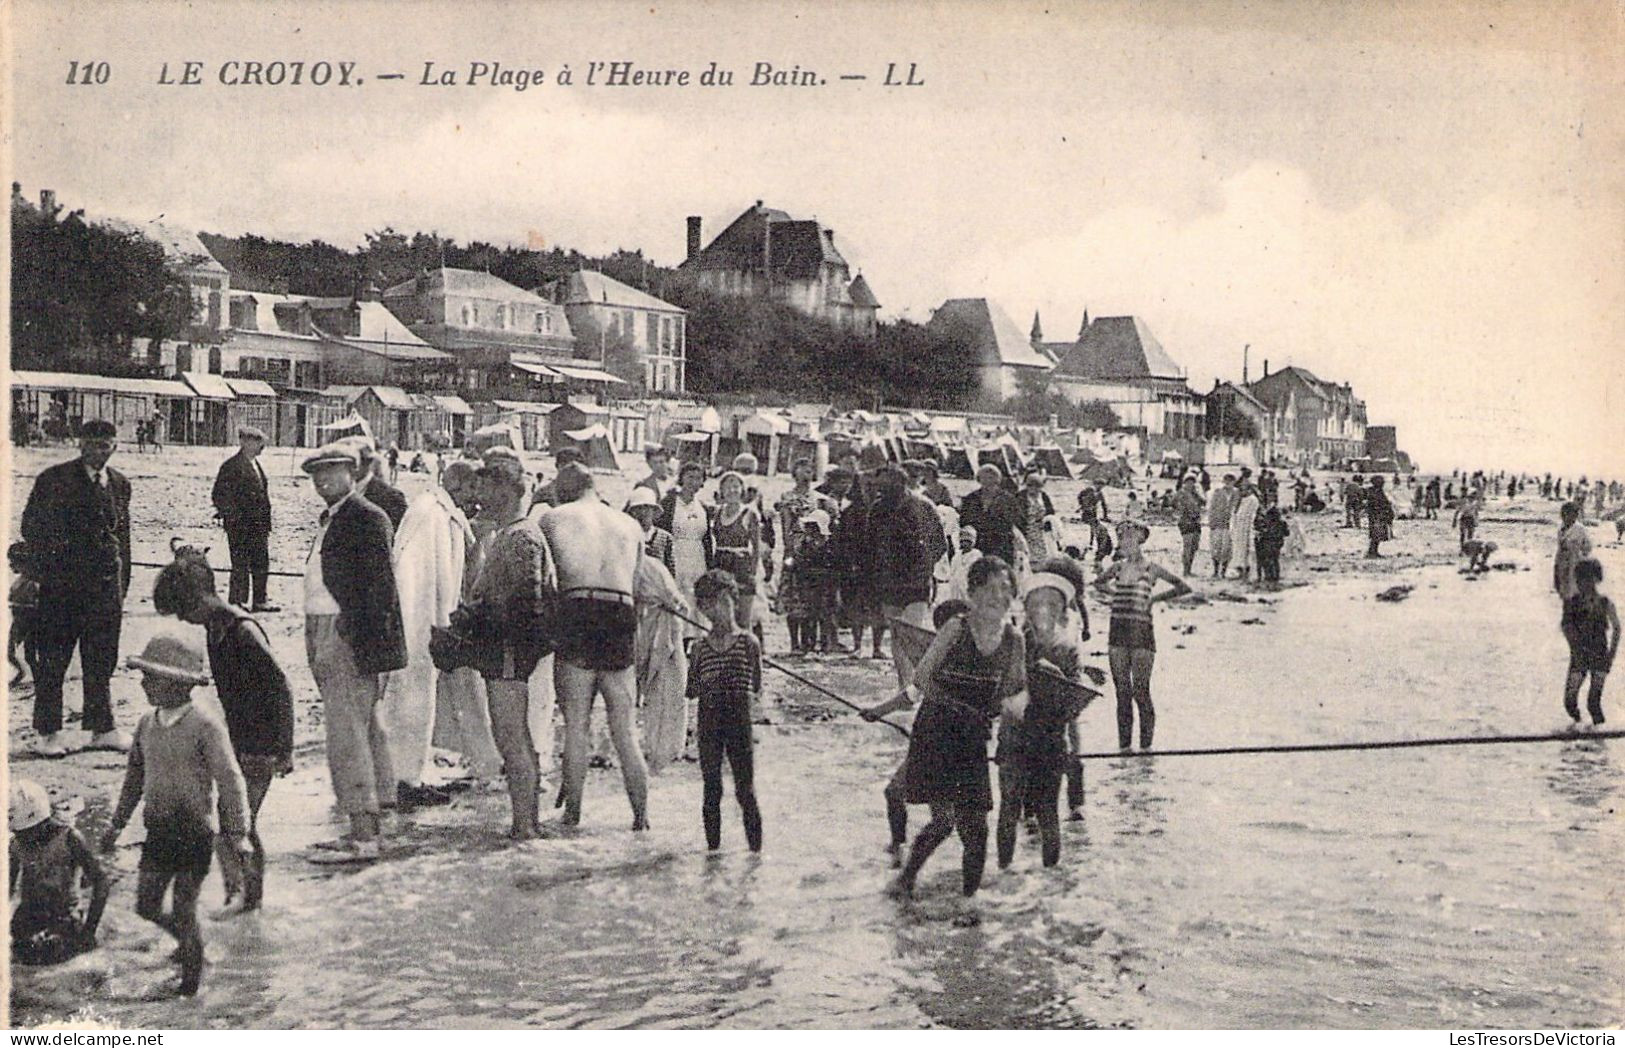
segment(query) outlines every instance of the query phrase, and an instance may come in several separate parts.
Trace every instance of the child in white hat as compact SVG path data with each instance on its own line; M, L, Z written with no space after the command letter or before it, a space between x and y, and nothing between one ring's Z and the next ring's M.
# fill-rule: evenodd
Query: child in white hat
M12 780L9 806L10 842L10 893L15 906L11 916L11 957L14 964L47 965L60 963L95 946L96 931L108 898L109 886L99 863L78 831L55 818L54 808L46 789L37 782L21 778ZM92 893L87 911L78 892L82 881L88 882Z
M191 688L209 683L203 651L178 636L161 634L150 641L141 655L129 658L129 666L142 672L141 686L154 710L141 718L131 747L125 783L101 846L111 851L138 803L145 799L146 838L142 850L137 889L137 914L173 935L179 943L180 977L175 992L186 997L197 993L205 955L196 912L201 885L209 870L216 837L217 786L220 832L245 859L249 853L246 787L225 726L216 716L191 704ZM170 911L163 910L163 898L173 887Z

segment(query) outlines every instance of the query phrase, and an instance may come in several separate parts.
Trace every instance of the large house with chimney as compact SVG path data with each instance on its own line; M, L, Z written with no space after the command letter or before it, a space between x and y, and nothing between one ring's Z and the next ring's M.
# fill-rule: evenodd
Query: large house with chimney
M1206 401L1189 388L1183 368L1173 361L1142 319L1134 316L1097 317L1091 320L1086 313L1078 340L1070 344L1043 344L1060 357L1051 374L1051 386L1075 404L1098 400L1111 406L1121 426L1141 432L1148 450L1182 450L1185 442L1199 441L1206 436ZM1035 316L1035 334L1042 331Z
M1264 377L1244 385L1250 394L1270 408L1273 420L1276 453L1296 462L1318 465L1334 465L1366 455L1366 404L1354 395L1350 385L1325 382L1304 368L1291 366L1272 373L1266 360Z
M687 256L682 268L692 271L701 287L723 295L764 297L866 337L874 337L879 303L862 274L853 277L847 262L835 246L833 229L823 228L816 220L798 220L757 200L702 249L702 219L695 215L687 218Z

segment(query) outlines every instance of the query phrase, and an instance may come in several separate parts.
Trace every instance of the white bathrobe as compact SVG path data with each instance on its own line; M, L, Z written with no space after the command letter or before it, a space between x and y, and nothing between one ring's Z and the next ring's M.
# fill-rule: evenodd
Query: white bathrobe
M438 673L429 656L430 626L445 626L462 595L465 562L474 536L467 520L443 488L436 487L414 497L396 532L392 556L408 656L406 668L384 675L383 712L393 766L399 780L410 785L420 784L428 762L433 729Z
M640 558L636 584L638 620L635 650L635 662L639 697L643 718L643 751L652 773L658 774L666 765L681 758L687 729L686 682L688 667L683 645L684 625L668 608L693 617L674 578L660 562L646 555Z
M1256 555L1254 541L1254 526L1260 503L1258 496L1250 491L1242 499L1235 512L1231 525L1233 565L1243 572L1251 571L1256 565Z

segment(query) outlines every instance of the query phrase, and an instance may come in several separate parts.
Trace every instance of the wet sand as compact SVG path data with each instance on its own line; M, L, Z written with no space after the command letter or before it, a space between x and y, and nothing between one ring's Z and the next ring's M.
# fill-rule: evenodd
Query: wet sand
M926 868L917 903L900 907L879 893L889 874L881 787L902 754L902 738L769 669L765 681L775 724L758 727L757 783L768 837L763 859L748 857L731 795L724 799L724 854L704 855L696 765L680 763L652 782L652 832L634 836L616 771L592 772L582 832L519 850L505 844L506 797L476 794L402 820L390 862L339 872L306 864L299 850L335 833L316 695L303 659L298 579L272 579L272 598L287 610L264 620L296 690L298 771L274 784L261 818L272 861L264 913L206 927L211 963L196 1001L142 1001L169 973L167 940L132 914L139 815L110 863L116 884L97 950L58 969L15 971L12 1022L22 1026L74 1017L145 1027L459 1026L648 1027L1204 1027L1601 1026L1625 1021L1625 934L1616 864L1625 842L1616 810L1625 784L1615 741L1375 753L1089 762L1085 821L1066 824L1061 867L1045 872L1025 834L1012 871L989 876L976 929L951 925L959 845L950 840ZM1281 592L1195 577L1199 599L1158 609L1158 747L1539 732L1565 725L1559 693L1566 656L1548 576L1556 503L1491 500L1482 531L1511 569L1464 577L1448 521L1398 521L1388 559L1365 561L1365 533L1341 528L1341 510L1304 519L1311 557L1285 566ZM207 496L222 449L178 449L114 459L133 481L136 560L165 561L171 534L225 551ZM28 699L11 698L11 771L44 782L92 840L105 826L124 760L110 753L28 760ZM286 449L268 452L277 522L272 567L298 571L320 506ZM880 698L891 684L890 663L840 658L791 665L857 702ZM136 570L121 651L135 653L155 631L189 628L151 613L152 570ZM1107 750L1116 742L1109 695L1084 713L1085 748ZM36 472L71 451L18 452L13 526ZM134 675L121 669L113 684L118 723L131 728L144 707ZM1609 528L1591 532L1617 600L1625 559ZM1177 571L1177 533L1157 524L1148 552ZM626 475L600 478L610 501L622 499L642 463L625 456ZM1104 666L1105 608L1092 603L1094 661ZM1073 506L1077 483L1050 484L1057 507ZM770 622L769 655L787 649L782 622ZM67 685L71 728L79 705L76 666ZM1396 584L1414 588L1397 604L1374 599ZM204 906L219 904L218 876L210 876ZM402 472L409 496L428 480Z

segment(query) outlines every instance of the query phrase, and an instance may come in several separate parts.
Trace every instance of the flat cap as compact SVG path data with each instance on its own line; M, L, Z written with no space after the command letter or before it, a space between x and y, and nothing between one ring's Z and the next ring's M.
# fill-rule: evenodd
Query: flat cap
M265 443L268 439L266 433L258 427L251 425L243 425L238 427L236 436L240 439L255 439Z
M356 445L347 439L325 445L318 449L301 463L302 470L309 474L330 466L343 465L353 470L360 466L360 456Z
M109 440L117 438L117 431L115 425L111 422L100 419L85 421L80 428L80 438L87 439Z

